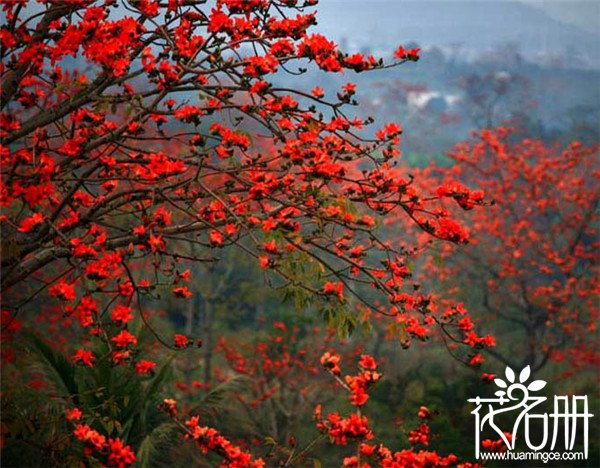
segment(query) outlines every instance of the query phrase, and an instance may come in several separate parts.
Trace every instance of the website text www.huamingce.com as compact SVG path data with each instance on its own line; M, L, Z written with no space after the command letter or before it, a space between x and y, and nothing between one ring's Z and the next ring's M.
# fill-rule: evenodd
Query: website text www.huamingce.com
M480 452L480 460L519 461L531 460L540 461L546 463L549 461L584 460L585 458L583 452L519 452L508 451L504 452Z

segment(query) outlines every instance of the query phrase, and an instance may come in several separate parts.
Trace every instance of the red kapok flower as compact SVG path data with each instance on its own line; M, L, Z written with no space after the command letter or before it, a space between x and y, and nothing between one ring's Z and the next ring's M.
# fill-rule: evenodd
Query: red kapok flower
M177 297L184 298L188 298L192 296L192 294L186 286L181 286L183 287L172 288L172 293Z
M79 348L76 352L74 356L72 358L76 363L80 363L86 365L90 367L93 367L93 363L94 357L91 351L88 351L81 348Z
M176 347L180 348L187 347L189 342L189 338L184 335L180 334L176 334L174 337L174 342Z
M147 374L152 373L155 367L156 367L156 363L151 361L145 360L143 360L135 364L135 372L139 374Z
M70 284L63 281L59 281L50 287L49 290L50 295L66 301L71 301L75 300L76 296L75 292L75 288L73 284Z
M132 464L136 459L135 453L131 450L130 446L124 444L122 440L118 438L114 439L109 439L108 442L110 452L108 456L108 465L113 466L119 468L123 468L127 466Z
M95 447L96 449L101 450L105 447L106 440L105 436L101 435L97 431L93 430L88 425L84 425L78 424L74 430L73 433L80 441L88 443Z
M45 218L43 214L38 211L31 216L22 220L18 229L19 232L26 233L30 232L34 227L43 222Z
M131 307L126 306L122 304L118 304L111 312L111 320L119 324L125 324L134 318L131 312Z
M374 370L378 367L374 358L368 355L362 355L358 365L364 369Z
M327 369L335 375L339 375L341 371L339 366L340 358L339 354L332 352L325 352L320 359L321 365Z
M137 343L137 338L126 330L122 330L119 334L112 338L111 341L115 342L116 346L120 348L125 348L129 345L135 346Z
M429 409L428 408L424 406L420 406L419 411L417 415L419 418L424 419L428 418L430 415L431 414Z
M65 411L67 419L72 421L73 420L80 420L81 417L83 413L78 408L75 408L71 409L66 409Z

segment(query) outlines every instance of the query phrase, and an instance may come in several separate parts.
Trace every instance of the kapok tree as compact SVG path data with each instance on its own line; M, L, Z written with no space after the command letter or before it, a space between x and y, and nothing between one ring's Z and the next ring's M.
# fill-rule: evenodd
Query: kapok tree
M314 411L314 417L317 427L324 436L328 436L330 443L340 446L349 446L354 449L343 460L342 466L359 468L375 466L386 468L417 467L435 467L456 466L460 468L477 468L481 465L469 463L459 463L458 457L452 454L444 456L434 451L423 449L430 444L430 430L427 420L433 416L427 407L421 406L416 414L422 422L415 428L407 432L408 441L413 447L393 452L385 443L377 440L373 430L369 427L369 419L363 409L369 399L369 393L372 388L382 377L376 360L371 355L362 355L358 363L358 373L341 377L341 356L333 351L324 354L321 359L321 364L338 383L340 388L348 393L348 399L354 410L345 417L334 411L324 416L322 406L318 405Z
M322 332L319 327L312 326L304 330L298 325L287 325L282 322L275 322L264 336L255 336L251 341L221 337L215 350L226 358L227 367L215 369L217 382L228 382L232 377L241 376L250 381L243 391L236 393L229 406L232 417L239 426L241 420L246 427L252 427L252 434L238 434L246 439L255 438L262 441L268 436L274 443L285 444L287 437L298 437L299 427L311 413L317 401L326 397L332 391L323 381L319 367L319 360L322 354L330 349L336 336L336 330L330 329ZM361 346L357 345L347 351L348 356L360 352Z
M260 453L269 465L283 464L292 457L292 453L306 446L314 446L318 435L312 427L311 417L315 404L333 399L336 393L336 385L320 369L320 357L335 345L341 348L344 356L349 359L361 354L365 341L340 343L336 339L337 331L309 325L288 324L276 321L263 332L244 339L237 337L220 338L215 351L226 359L227 365L215 368L214 382L219 382L219 386L235 385L240 378L247 385L237 386L228 399L226 415L221 411L215 415L230 436L253 448L254 453ZM210 414L201 417L209 421ZM313 455L309 449L304 455Z
M497 322L495 330L500 342L497 349L487 351L504 363L516 368L529 365L537 371L550 360L568 362L567 376L586 366L598 366L599 356L594 345L598 318L598 265L599 259L598 216L600 167L597 147L586 147L577 142L561 147L526 138L521 140L513 129L499 128L495 130L482 130L470 141L457 145L449 154L455 165L450 168L429 167L422 176L437 186L436 195L451 198L467 209L474 208L467 187L483 189L480 196L495 202L485 209L475 209L469 213L467 223L472 235L471 245L464 249L454 249L451 245L439 244L436 254L430 251L424 271L440 280L445 289L463 296L467 305L477 310L479 319Z
M361 137L361 129L370 123L347 115L355 90L351 83L329 98L321 90L287 89L276 86L276 72L301 73L310 62L325 72L366 71L418 60L418 50L397 49L390 64L370 56L344 54L332 41L308 29L316 22L314 13L304 11L313 1L218 0L211 9L202 1L55 1L34 5L22 0L2 4L6 20L0 30L2 62L1 70L2 260L3 330L34 314L51 296L66 318L81 325L81 343L68 342L68 356L74 363L91 368L104 361L144 375L152 372L156 364L141 352L132 324L140 320L165 347L183 348L194 343L188 336L163 337L143 303L165 291L183 299L190 296L188 262L217 260L221 249L233 247L252 257L299 301L315 297L343 327L353 312L343 309L356 284L368 284L381 299L375 305L358 294L356 298L372 311L392 317L407 335L426 340L431 326L442 320L457 342L480 348L487 342L459 324L460 313L438 317L431 297L410 285L407 252L380 241L375 230L378 216L400 211L432 235L454 243L466 240L460 225L436 211L437 197L422 196L409 176L393 168L402 129L393 122L376 131L374 139ZM96 448L111 461L106 442ZM78 436L88 439L89 431L79 430Z
M406 433L410 448L394 451L387 447L385 443L377 439L370 425L369 418L364 412L364 408L369 399L369 393L383 376L375 359L369 355L361 355L358 364L358 372L353 375L346 375L342 378L342 357L332 349L322 355L320 359L321 366L333 377L336 388L347 394L347 399L353 410L346 417L336 411L323 415L322 404L314 406L313 417L318 433L310 443L298 446L295 438L291 438L286 447L279 447L278 451L268 454L269 465L288 466L304 465L308 462L320 465L320 460L314 456L315 446L327 439L329 444L344 448L346 455L340 461L343 467L358 467L363 468L378 466L385 468L420 467L439 467L456 466L460 468L477 468L481 465L469 463L459 463L458 457L452 454L443 456L432 450L424 449L430 445L430 432L428 420L433 416L427 407L421 406L417 415L421 421L418 426ZM221 460L221 466L233 467L264 466L265 462L262 458L254 458L242 445L237 445L209 426L202 426L198 416L189 417L181 411L176 400L167 397L161 406L171 419L183 429L186 438L194 442L197 448L204 453L212 455ZM495 442L501 449L501 442ZM488 445L494 442L485 440Z

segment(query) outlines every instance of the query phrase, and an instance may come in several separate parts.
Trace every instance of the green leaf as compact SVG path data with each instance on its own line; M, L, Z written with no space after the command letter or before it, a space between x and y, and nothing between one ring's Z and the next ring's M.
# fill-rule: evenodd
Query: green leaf
M79 388L75 378L77 369L76 366L69 361L63 356L54 352L52 348L34 334L29 334L28 338L32 345L32 350L41 358L47 369L51 371L50 377L58 387L62 387L65 393L73 397L73 403L77 405Z
M244 390L250 381L249 377L238 375L213 387L203 398L199 406L204 410L209 409L224 409L229 405L230 401L227 397L232 393L240 392Z
M179 436L179 429L177 425L173 423L163 423L158 426L148 435L144 438L137 452L136 457L137 464L142 468L156 466L156 456L161 450L173 445L176 444Z
M143 404L147 403L150 399L154 397L160 388L162 388L162 385L168 374L171 369L170 365L173 360L175 356L175 352L171 352L164 361L162 365L146 389L144 396L141 403Z

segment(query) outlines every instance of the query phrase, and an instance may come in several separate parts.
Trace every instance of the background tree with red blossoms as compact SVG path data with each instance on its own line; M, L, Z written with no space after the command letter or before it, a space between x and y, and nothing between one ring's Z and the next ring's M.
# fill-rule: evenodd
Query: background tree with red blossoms
M576 141L564 148L528 138L521 139L514 129L501 127L495 130L483 130L471 141L457 145L448 155L456 164L449 170L432 166L423 171L425 176L439 180L438 194L452 197L470 209L469 193L465 186L480 186L495 203L484 210L474 210L467 223L472 229L472 243L468 248L455 252L448 244L439 244L439 249L428 249L424 271L435 272L439 287L464 299L466 304L498 322L495 328L499 343L498 349L488 349L488 353L505 365L522 368L529 364L535 371L543 368L550 360L569 363L563 376L571 376L579 371L588 371L598 365L599 357L594 345L597 330L599 281L598 270L598 215L600 166L597 158L598 146L587 147ZM519 350L515 357L516 344L506 339L506 335L521 336Z

